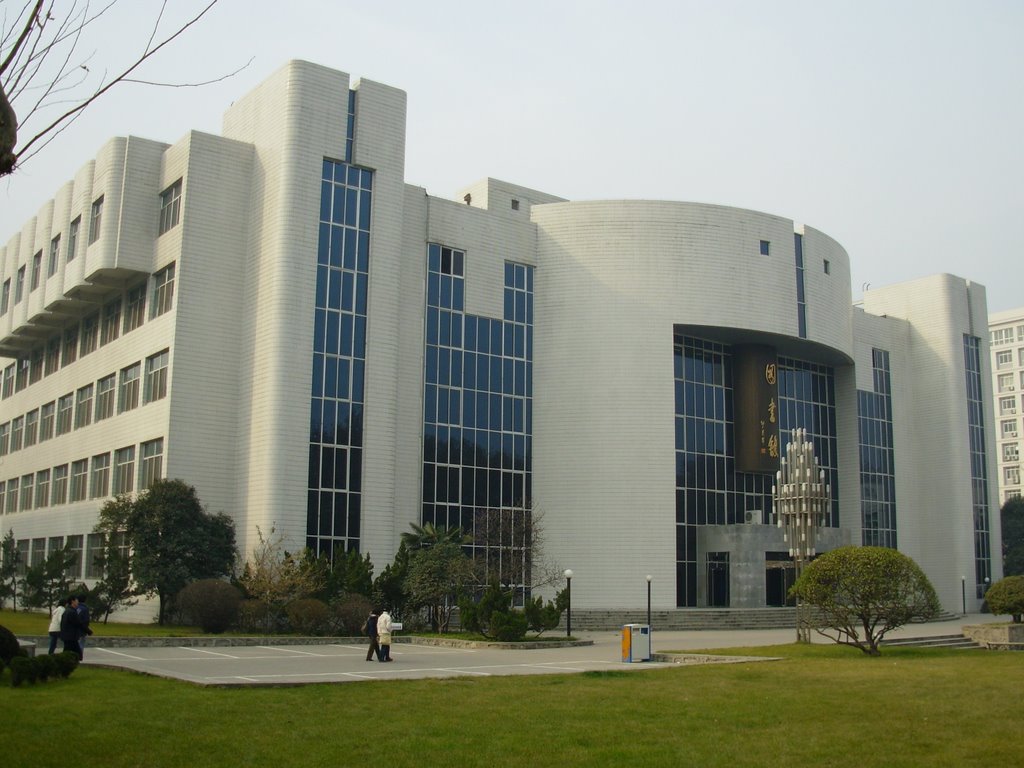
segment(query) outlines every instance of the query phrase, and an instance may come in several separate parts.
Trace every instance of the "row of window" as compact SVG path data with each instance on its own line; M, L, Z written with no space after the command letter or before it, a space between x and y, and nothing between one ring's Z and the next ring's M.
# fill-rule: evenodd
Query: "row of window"
M94 312L50 338L46 344L37 346L26 356L5 367L0 397L5 399L94 351L99 347L108 344L142 325L146 315L147 295L149 299L149 320L164 314L173 307L175 265L171 264L153 275L148 293L146 281L141 282L104 304L103 308Z
M137 408L139 404L141 391L143 405L161 399L167 395L169 350L165 349L145 359L145 379L142 378L142 362L137 362L83 387L0 425L0 456L26 448L102 420Z
M159 226L159 235L163 234L178 224L180 220L182 181L180 178L160 195L161 203ZM105 196L101 195L91 204L88 242L90 246L99 239L102 221ZM76 257L82 216L78 216L69 225L65 256L66 263L70 263ZM48 279L57 273L61 249L62 233L51 239L47 258L46 277ZM39 250L32 258L28 292L34 291L42 284L43 260L43 251ZM22 265L17 271L13 288L14 293L13 304L18 304L26 294L25 287L27 265ZM0 315L6 314L10 304L12 286L10 277L3 284L0 300Z
M163 437L154 440L81 459L0 482L0 512L11 514L126 493L149 488L153 482L162 477L164 445Z
M25 575L29 567L36 567L45 561L46 557L62 550L71 555L64 576L73 581L83 578L83 564L82 551L83 539L86 540L84 579L97 579L102 577L102 569L100 564L106 542L105 533L89 533L87 538L82 535L57 536L47 538L23 539L17 540L16 547L19 555L17 565L17 573L20 577ZM114 542L125 558L129 554L125 533L118 533Z
M995 353L995 361L996 369L1001 370L1015 367L1013 350L1000 350ZM1024 367L1024 347L1017 350L1017 367Z
M991 346L1000 346L1013 343L1016 341L1024 341L1024 325L1019 325L1015 327L1009 327L993 330L991 333Z

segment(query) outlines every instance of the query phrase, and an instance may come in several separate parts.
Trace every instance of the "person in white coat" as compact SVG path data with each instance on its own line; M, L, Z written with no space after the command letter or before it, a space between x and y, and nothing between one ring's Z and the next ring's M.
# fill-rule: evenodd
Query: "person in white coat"
M386 607L379 616L377 621L378 641L380 649L379 658L380 662L391 662L390 651L392 636L393 621Z
M57 644L60 639L60 626L65 606L66 601L62 598L52 612L48 632L50 640L48 654L52 655L55 653Z

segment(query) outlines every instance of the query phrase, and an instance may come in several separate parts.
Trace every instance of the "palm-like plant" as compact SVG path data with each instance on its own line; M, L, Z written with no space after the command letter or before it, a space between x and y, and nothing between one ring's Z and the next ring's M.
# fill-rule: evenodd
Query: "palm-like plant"
M439 528L432 523L428 522L421 526L414 523L409 524L412 530L402 533L401 540L409 550L429 549L441 544L452 544L461 545L470 543L473 539L459 527Z

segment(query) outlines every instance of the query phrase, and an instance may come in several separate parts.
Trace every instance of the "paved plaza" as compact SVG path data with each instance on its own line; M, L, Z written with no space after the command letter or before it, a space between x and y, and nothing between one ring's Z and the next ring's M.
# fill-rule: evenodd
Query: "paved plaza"
M529 649L441 647L400 642L392 646L393 663L366 662L366 644L345 643L306 645L264 645L201 647L104 647L101 637L86 648L85 664L124 669L204 685L225 686L292 685L380 680L551 674L617 670L639 672L680 666L677 662L662 660L638 663L621 662L621 632L610 631L579 633L579 638L591 641L591 645ZM787 644L795 640L794 629L748 630L675 631L659 633L655 627L652 644L655 654L702 649ZM997 620L989 615L970 615L951 621L909 625L891 634L891 639L957 634L963 625ZM681 657L679 661L710 661L706 659ZM814 642L830 642L815 635Z

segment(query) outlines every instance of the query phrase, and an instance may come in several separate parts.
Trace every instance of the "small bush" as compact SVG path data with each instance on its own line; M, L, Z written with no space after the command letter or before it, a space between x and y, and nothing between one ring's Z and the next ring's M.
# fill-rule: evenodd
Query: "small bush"
M241 601L238 611L238 626L241 631L262 634L277 631L279 622L276 614L272 608L262 601L249 599Z
M9 665L12 659L20 654L20 648L16 636L8 629L0 624L0 658L4 665Z
M51 677L55 677L59 676L59 672L57 662L54 656L47 654L35 657L38 669L38 678L43 681L47 680Z
M285 608L291 630L296 633L303 635L316 635L325 633L329 626L329 610L327 604L320 600L313 598L294 600Z
M38 669L34 659L24 656L17 656L12 658L9 664L12 676L11 681L12 687L18 687L24 682L34 683L37 679Z
M242 596L239 590L228 582L217 579L205 579L188 584L176 597L175 605L188 623L196 624L206 633L219 634L233 626L237 620Z
M1024 576L1008 576L992 585L985 595L990 611L995 615L1011 615L1014 623L1021 623L1024 612Z
M56 661L58 674L63 678L68 678L77 668L80 662L78 657L73 651L64 651L51 657Z
M333 634L341 636L358 636L362 634L362 629L373 606L372 602L363 595L355 594L347 594L331 606L330 621L330 630Z
M514 609L506 613L494 613L491 618L490 632L498 641L507 642L518 642L524 638L528 627L528 621L524 614Z

